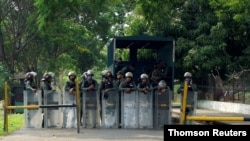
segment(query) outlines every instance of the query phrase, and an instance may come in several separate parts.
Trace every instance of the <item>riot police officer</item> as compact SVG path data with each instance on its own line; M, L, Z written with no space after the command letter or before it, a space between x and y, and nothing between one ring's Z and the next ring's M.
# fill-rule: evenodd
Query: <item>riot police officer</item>
M160 79L157 75L157 72L155 71L153 71L150 78L149 77L149 81L153 88L153 90L157 90L158 82L159 84Z
M125 81L122 82L119 87L119 90L122 90L127 93L131 93L133 91L137 89L136 84L133 79L133 73L131 72L127 72L125 75Z
M41 96L37 94L38 90L37 86L35 82L35 78L37 74L37 73L32 71L25 74L25 78L24 83L25 87L24 88L24 105L37 104L39 104L39 98ZM38 125L37 123L31 121L34 121L38 116L39 110L33 110L25 109L25 117L27 120L26 127L32 127L32 128Z
M46 74L45 72L41 81L43 82L41 86L42 89L44 90L48 90L55 91L56 90L54 86L53 88L52 82L54 75L54 73L52 72L47 72Z
M108 92L113 89L116 89L117 87L116 81L115 81L111 71L107 71L105 75L104 74L104 78L100 86L100 89L103 93L104 91L104 97L105 99L108 98Z
M100 85L100 106L101 104L100 113L101 120L103 118L102 116L102 111L103 113L102 108L103 108L102 105L103 102L102 99L103 101L102 96L104 99L108 99L109 95L109 91L114 90L112 89L117 89L117 86L116 81L115 81L111 71L107 70L105 70L102 72L102 76L103 78Z
M188 91L191 91L196 90L196 85L193 84L192 79L192 74L189 72L185 72L184 74L184 78L185 80L188 84ZM177 91L178 94L183 93L184 86L184 82L182 85L181 84Z
M42 80L41 78L42 84L41 84L42 100L42 104L43 104L47 105L49 102L50 101L54 100L53 99L54 91L55 93L56 89L52 84L53 77L56 75L52 72L47 72L45 73L44 74ZM50 126L53 126L54 121L52 117L52 116L54 112L50 111L47 110L49 109L41 109L43 110L42 112L44 113L44 117L46 117L48 121L49 119L50 121ZM46 123L44 123L45 121L43 117L43 122L42 127L46 126L48 123L44 124ZM49 113L51 114L48 114ZM49 115L51 116L48 116Z
M159 94L163 94L167 92L167 84L165 80L160 80L157 87L157 92L158 90Z
M123 80L124 82L124 76L122 72L120 71L119 70L116 74L116 83L118 88L119 86L120 85Z
M65 104L76 104L76 81L75 83L76 76L75 72L69 72L68 75L69 80L67 81L64 89L65 91ZM65 112L65 116L66 120L64 121L67 123L64 123L66 128L74 128L76 127L77 117L77 112L75 107L66 107Z
M41 83L42 97L42 104L44 104L44 97L45 91L49 94L54 92L56 90L54 86L52 84L52 80L54 76L54 73L52 72L46 72L48 73L44 73L42 80L41 78L42 84Z
M193 84L192 79L192 74L189 72L185 72L184 75L185 82L186 82L188 86L188 90L186 102L186 113L184 114L189 115L193 115L195 111L195 103L196 99L195 92L197 88L195 84ZM178 94L181 94L181 110L183 107L183 102L184 86L184 82L179 88L177 91ZM193 122L191 121L185 121L185 124L193 124Z
M80 105L82 105L83 101L83 94L82 89L84 86L85 82L87 79L87 72L83 72L83 74L81 76L82 79L79 84L79 88L81 89L80 94ZM80 106L80 124L82 127L82 121L81 118L82 120L83 111L82 106Z
M84 83L82 83L81 88L83 90L88 90L86 91L92 90L96 90L97 88L97 82L94 78L93 80L94 72L92 70L88 70L86 73L86 74L85 78L86 76Z
M137 86L138 90L144 93L144 94L148 94L152 89L152 86L149 82L148 75L145 73L144 73L140 75L140 81Z
M34 80L37 74L38 73L31 71L33 72L30 72L26 73L24 82L25 84L25 90L30 90L35 93L37 92L37 85L36 85Z
M86 126L88 125L86 124L90 124L92 123L88 123L86 119L87 119L87 115L91 115L89 110L86 108L88 104L86 103L91 103L95 105L97 104L96 94L98 93L96 91L98 87L97 81L94 78L94 71L90 69L91 70L87 70L83 75L83 80L80 86L81 92L81 105L82 105L86 105L83 107L81 106L80 109L80 115L81 125ZM85 111L88 110L89 112L90 113L85 112L87 114L83 115L85 110ZM90 118L96 118L94 117L90 116L92 117ZM85 109L82 109L84 108L85 106Z
M124 78L124 77L123 73L120 71L119 70L116 74L116 84L118 89L120 85L125 79ZM121 125L121 91L117 92L119 93L119 122ZM121 126L118 127L121 128Z

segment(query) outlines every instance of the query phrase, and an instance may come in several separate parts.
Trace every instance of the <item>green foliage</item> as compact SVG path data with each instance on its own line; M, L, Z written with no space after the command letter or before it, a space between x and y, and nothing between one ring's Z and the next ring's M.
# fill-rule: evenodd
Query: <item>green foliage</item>
M137 54L138 61L151 60L153 62L157 60L156 57L157 55L155 50L151 49L140 49L140 51L139 49L137 53L138 55Z
M137 18L133 18L138 22L134 22L135 26L136 25L139 23L141 23L145 29L144 33L147 33L147 35L155 35L160 36L168 34L168 36L170 31L171 33L171 29L173 26L173 18L174 20L176 14L172 6L176 4L176 1L167 0L160 0L156 1L150 0L138 0L135 7L135 14L140 16L142 17L137 17L144 20L140 22L138 21L140 20L136 20Z
M49 25L55 21L56 18L57 20L60 16L69 14L71 12L77 12L77 10L81 2L81 0L65 0L61 1L57 0L50 1L52 0L36 0L34 4L37 8L39 13L38 21L39 29L45 28L47 24L48 25Z
M212 8L207 1L201 0L198 1L193 0L187 1L179 4L182 4L180 16L182 34L179 35L176 42L177 44L176 51L177 55L175 56L182 58L181 60L177 60L177 70L183 70L182 72L188 70L196 74L197 77L201 77L205 75L211 71L218 68L221 70L229 69L225 67L231 62L229 56L227 52L227 46L224 39L227 36L225 28L219 23L218 24L216 16L214 13Z
M230 60L233 62L230 66L231 71L232 70L238 70L236 69L240 67L238 66L243 66L247 67L250 66L246 62L247 58L246 57L247 51L249 47L249 39L250 33L248 32L250 28L249 21L250 23L250 18L249 14L250 4L248 0L227 0L229 1L222 0L218 1L214 0L210 0L210 5L214 8L216 15L218 18L218 23L220 23L221 27L224 29L222 33L226 35L224 39L226 46L226 50L229 56L230 56Z
M15 64L20 52L25 48L27 47L27 46L33 38L39 31L34 29L35 25L36 27L35 20L36 22L37 13L35 13L35 9L33 6L33 1L31 0L15 1L7 1L5 0L0 2L1 8L1 18L0 22L1 26L1 44L0 48L1 52L0 58L2 62L12 74L16 72Z
M4 86L5 82L10 78L7 76L11 76L10 75L8 72L8 71L5 66L1 63L0 64L0 93L1 91L0 95L0 99L1 101L4 97Z
M89 69L100 71L106 68L106 51L104 45L112 36L142 35L171 36L176 39L176 53L175 74L177 79L182 77L183 72L188 70L201 77L212 70L219 68L221 71L226 73L240 68L238 66L249 67L249 42L250 18L249 14L250 4L248 0L162 0L155 1L153 0L139 0L135 1L127 0L106 0L102 1L98 0L66 0L62 1L56 0L25 0L21 1L7 1L0 2L2 7L1 14L1 32L3 39L0 48L5 52L5 56L1 56L1 60L11 73L16 72L27 71L33 69L41 73L45 71L53 71L56 73L64 73L70 70L74 70L80 74ZM128 52L122 50L117 52L116 56L120 56L126 60L128 57ZM13 2L21 8L18 12L8 7L11 2ZM151 57L149 52L141 52L140 59Z

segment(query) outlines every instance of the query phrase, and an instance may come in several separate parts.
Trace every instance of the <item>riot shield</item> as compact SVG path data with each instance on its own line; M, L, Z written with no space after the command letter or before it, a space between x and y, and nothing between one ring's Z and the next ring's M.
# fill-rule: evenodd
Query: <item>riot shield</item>
M62 108L57 107L54 107L50 108L44 108L44 128L48 128L55 127L59 128L62 127L62 118L61 120L62 114ZM61 105L61 92L59 91L44 90L44 95L43 102L44 100L44 105Z
M39 109L24 109L25 123L25 127L28 128L42 128L42 111L39 107ZM32 90L26 89L28 90L24 90L24 105L41 105L41 90L38 90L35 94Z
M122 90L121 97L121 124L122 128L138 128L138 106L137 101L138 103L138 98L137 91L132 91L131 93L127 93L123 91Z
M154 126L156 128L162 128L165 126L163 125L167 125L171 124L171 116L172 104L171 106L172 98L172 90L171 92L169 88L168 89L165 93L162 93L156 90L154 94Z
M75 107L66 107L62 108L63 110L63 120L62 127L65 128L76 128L77 124L77 108ZM75 104L76 106L76 96L71 94L68 93L70 92L64 91L63 92L63 104L70 105L71 105Z
M102 92L102 127L107 128L118 128L119 126L119 91L116 89L112 90L111 90L107 93Z
M98 112L97 108L98 104L97 99L98 99L98 95L97 91L83 91L82 94L82 110L83 114L82 115L83 127L86 128L96 128L97 126L98 115L97 112Z
M139 122L139 128L152 128L153 126L153 104L152 106L153 102L153 93L151 92L147 94L144 93L140 91L138 91L138 104L139 120L138 118Z
M196 114L197 102L197 93L196 91L188 90L187 96L186 107L186 115L191 115L189 116L194 115ZM189 125L191 125L195 122L191 121L188 121L186 120L184 124ZM181 95L181 103L183 99L183 95ZM182 107L182 102L181 105L181 110L183 106Z

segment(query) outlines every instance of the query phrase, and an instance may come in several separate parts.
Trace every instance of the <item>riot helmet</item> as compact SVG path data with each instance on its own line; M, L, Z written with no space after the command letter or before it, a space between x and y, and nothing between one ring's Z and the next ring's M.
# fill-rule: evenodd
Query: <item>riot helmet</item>
M85 73L88 75L94 76L94 74L93 70L89 70Z
M72 71L68 73L68 76L76 76L75 72Z
M70 79L74 81L76 78L76 73L72 71L68 73L69 80ZM71 76L74 76L72 79Z
M36 77L37 73L32 71L30 72L29 73L34 77Z
M144 73L142 74L141 74L140 78L143 79L148 79L148 75Z
M192 74L190 72L186 72L184 75L185 81L189 82L187 83L190 84L191 84L192 78Z
M88 80L92 80L92 78L94 75L94 74L92 70L88 70L86 73L86 79Z
M128 77L133 78L133 76L132 72L127 72L125 75L125 77Z
M184 75L185 79L187 77L192 77L192 74L189 72L185 72Z
M25 74L26 81L27 80L32 80L37 74L38 73L31 71L33 72L29 72Z
M101 73L102 77L106 77L105 76L108 71L109 70L103 70Z
M113 76L111 71L107 71L105 75L105 78L112 78Z
M52 72L46 72L48 73L44 73L42 80L43 81L50 81L51 83L53 76L54 78L54 73Z
M162 80L158 83L158 86L162 88L166 88L167 84L166 85L166 81Z

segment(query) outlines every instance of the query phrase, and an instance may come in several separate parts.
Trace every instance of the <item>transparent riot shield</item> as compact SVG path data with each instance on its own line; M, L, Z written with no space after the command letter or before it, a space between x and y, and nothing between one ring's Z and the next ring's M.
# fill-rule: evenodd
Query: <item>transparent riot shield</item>
M118 128L119 126L119 91L116 89L112 90L111 90L107 93L102 92L102 127L107 128Z
M25 121L25 127L28 128L42 128L42 111L39 107L39 109L24 109ZM26 89L28 90L24 90L24 105L41 105L41 90L38 90L35 94L32 90Z
M82 94L83 94L82 97L82 106L83 106L82 108L83 112L82 116L83 126L85 128L96 128L97 126L98 115L97 111L98 112L97 108L98 104L97 99L98 99L98 95L97 91L83 91Z
M63 110L63 120L62 127L65 128L76 128L77 126L77 108L75 107L64 107L62 108ZM70 94L68 93L70 92L64 91L63 92L63 104L68 105L74 105L72 104L76 105L76 95Z
M154 127L157 128L163 128L165 124L166 125L172 124L171 123L171 116L172 104L171 106L172 100L172 92L168 87L168 90L164 93L160 93L160 92L156 90L154 94Z
M139 128L152 128L153 126L153 104L152 106L153 102L153 92L151 92L147 94L146 94L142 92L138 91L138 109L139 115L138 113L139 117L138 121L139 123Z
M138 128L138 106L137 101L138 103L138 98L137 91L132 91L131 93L127 93L123 91L122 90L121 97L121 124L122 128Z
M44 113L44 128L50 128L54 127L57 128L61 128L62 126L62 118L61 120L62 114L62 108L57 107L53 107L51 108L45 108L43 109ZM44 105L61 105L61 91L52 91L44 90L44 95L43 102L44 100Z
M187 96L186 107L186 115L190 115L188 116L194 115L196 114L197 102L197 93L196 91L188 90ZM186 120L184 123L184 124L189 125L190 125L194 124L194 121L190 121ZM183 93L181 96L181 103L183 100ZM183 106L182 107L182 102L181 105L181 110Z

